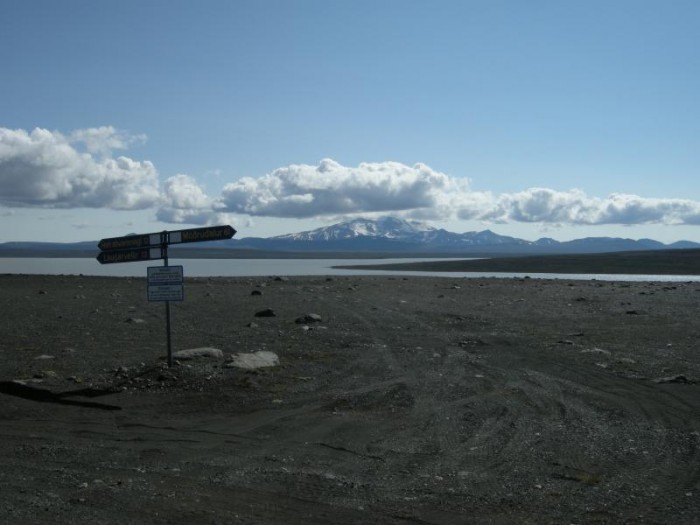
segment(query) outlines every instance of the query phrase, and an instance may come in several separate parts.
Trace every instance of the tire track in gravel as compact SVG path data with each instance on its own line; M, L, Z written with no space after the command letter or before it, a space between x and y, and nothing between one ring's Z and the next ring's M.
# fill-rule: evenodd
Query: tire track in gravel
M483 365L470 362L466 351L452 346L450 339L455 334L436 329L434 323L426 323L420 315L372 304L375 309L377 322L360 312L369 308L361 304L354 308L335 302L334 306L343 310L347 317L361 326L362 337L370 336L383 361L387 367L401 373L414 399L414 404L402 417L399 425L388 426L386 435L372 442L372 452L385 458L391 472L404 472L392 482L408 494L421 494L421 498L442 497L444 490L461 490L456 479L465 455L489 456L489 464L479 468L479 473L484 475L484 494L492 493L498 480L492 475L492 469L505 463L498 453L516 436L510 427L516 412L508 413L484 414L484 419L476 430L463 417L464 410L456 400L463 400L463 391L472 393L477 381L479 390L495 390L495 386L484 386L484 382L490 384L495 381L474 376L485 376ZM401 324L413 328L397 341L390 341L381 336L383 323L395 326ZM423 348L419 351L409 351L414 333ZM447 486L440 480L450 479ZM390 492L398 492L395 486Z
M677 486L693 489L700 489L700 407L675 394L674 389L699 389L698 385L670 385L664 386L633 379L626 379L604 372L573 369L558 364L567 374L571 373L586 380L586 388L590 390L586 397L596 397L598 408L608 412L616 413L631 425L630 432L654 433L655 438L650 444L661 453L655 457L655 467L658 471L659 464L665 465L666 473L657 472L656 475L663 474ZM638 475L642 475L648 468L648 461L643 461L643 455L636 461L621 461L621 467L636 470Z

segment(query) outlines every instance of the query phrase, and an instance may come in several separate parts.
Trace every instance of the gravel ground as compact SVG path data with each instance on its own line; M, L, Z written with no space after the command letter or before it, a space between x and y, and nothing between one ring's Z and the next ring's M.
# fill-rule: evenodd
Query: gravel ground
M697 523L700 512L700 283L632 283L588 281L374 277L328 278L231 278L187 279L184 303L172 304L174 350L208 347L222 349L224 357L178 361L167 367L164 304L146 302L144 279L1 275L0 280L0 523L336 523L340 524L587 523ZM233 354L272 351L279 357L279 366L249 370L233 367ZM274 316L254 316L268 307Z

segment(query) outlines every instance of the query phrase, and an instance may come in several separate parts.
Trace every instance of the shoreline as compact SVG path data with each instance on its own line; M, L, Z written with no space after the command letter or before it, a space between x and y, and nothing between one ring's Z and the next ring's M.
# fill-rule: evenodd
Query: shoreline
M561 255L547 255L474 258L458 254L406 254L315 252L306 253L242 251L233 253L229 250L204 249L200 250L171 250L171 259L194 260L240 260L259 259L290 260L377 259L377 264L341 264L330 267L334 269L351 270L379 270L397 272L412 271L435 272L467 272L512 273L525 274L529 273L573 275L595 274L608 275L620 274L633 275L656 275L683 276L700 275L700 250L696 249ZM89 259L94 257L95 253L69 252L44 252L40 255L32 251L0 252L0 262L5 258L36 258L57 259L74 258ZM439 259L459 259L400 263L380 263L383 258L399 259L410 258Z
M552 255L449 261L422 262L391 264L377 264L357 266L351 265L333 266L339 269L354 269L406 271L453 272L493 272L516 273L571 274L618 274L641 275L700 275L700 250L678 250L672 251L619 252L602 254Z

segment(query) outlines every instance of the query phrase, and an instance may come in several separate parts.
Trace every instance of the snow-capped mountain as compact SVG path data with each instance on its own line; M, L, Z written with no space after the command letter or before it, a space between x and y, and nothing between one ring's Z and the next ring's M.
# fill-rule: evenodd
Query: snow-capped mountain
M383 239L414 244L480 246L498 244L532 244L527 241L510 237L498 235L489 230L478 232L455 233L442 229L437 229L418 221L410 221L388 216L377 219L370 219L360 218L309 231L284 235L270 238L271 240L315 242L328 241L336 241L363 238Z
M435 231L435 229L424 225L416 221L407 221L393 217L387 216L375 220L360 218L350 221L299 233L294 233L273 237L271 239L298 241L326 241L348 239L363 237L379 237L398 240L409 239L428 231Z
M508 236L499 235L490 230L455 233L429 226L424 223L388 216L377 219L360 218L312 230L262 239L244 238L237 242L238 247L287 251L319 251L423 253L497 254L587 253L678 248L698 248L700 244L683 241L669 245L648 239L639 240L603 237L578 239L573 241L561 242L548 238L530 241Z
M688 241L679 241L668 245L649 239L638 240L606 237L594 237L562 242L547 238L531 241L497 234L490 230L455 233L429 226L424 223L389 216L376 219L356 219L313 230L267 238L245 237L222 241L200 243L191 249L206 248L247 250L254 253L260 251L293 253L300 257L303 253L334 252L349 254L449 254L453 256L478 256L584 253L700 248L700 244ZM0 243L0 254L26 254L48 253L54 256L77 250L90 254L96 249L96 242L80 243L26 243Z

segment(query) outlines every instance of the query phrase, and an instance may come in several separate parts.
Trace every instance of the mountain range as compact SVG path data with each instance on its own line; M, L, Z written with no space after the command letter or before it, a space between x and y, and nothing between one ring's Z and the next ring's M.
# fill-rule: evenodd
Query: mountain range
M508 236L499 235L490 230L456 233L428 226L422 223L388 216L377 219L356 219L309 231L264 238L248 237L223 241L197 243L171 249L178 250L217 249L218 255L226 248L239 251L230 253L234 257L241 252L285 252L298 256L305 252L325 253L364 254L424 255L489 256L584 253L700 248L700 243L682 241L666 244L650 239L634 239L605 237L590 237L562 242L547 238L530 241ZM0 245L0 255L36 256L94 255L97 251L95 240L75 243L8 242Z

